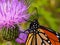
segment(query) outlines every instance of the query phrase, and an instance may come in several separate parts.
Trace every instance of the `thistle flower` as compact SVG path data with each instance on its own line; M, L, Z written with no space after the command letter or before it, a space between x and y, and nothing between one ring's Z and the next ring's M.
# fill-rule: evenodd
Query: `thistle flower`
M2 34L4 39L9 40L13 40L14 39L18 40L16 38L18 37L16 36L20 36L19 38L22 36L23 36L21 33L21 36L19 34L19 28L18 24L24 22L25 22L25 19L26 21L29 17L29 13L28 15L26 11L27 10L27 6L23 3L17 0L0 0L0 28L4 27L2 28L5 28L1 30L3 30L3 34ZM26 34L25 37L27 36ZM20 41L22 40L19 40L19 42ZM16 28L16 26L17 26L17 27ZM18 41L17 41L17 42L18 42Z
M17 0L0 0L0 28L5 27L9 27L15 25L13 24L18 24L25 21L24 19L28 20L27 19L29 18L29 14L26 13L27 8L25 4Z

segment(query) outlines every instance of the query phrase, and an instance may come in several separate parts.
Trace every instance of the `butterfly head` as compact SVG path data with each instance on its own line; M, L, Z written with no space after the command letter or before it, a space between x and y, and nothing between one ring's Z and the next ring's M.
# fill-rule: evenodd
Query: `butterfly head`
M31 30L37 30L35 29L39 28L39 24L37 19L35 19L35 20L31 22L30 27Z

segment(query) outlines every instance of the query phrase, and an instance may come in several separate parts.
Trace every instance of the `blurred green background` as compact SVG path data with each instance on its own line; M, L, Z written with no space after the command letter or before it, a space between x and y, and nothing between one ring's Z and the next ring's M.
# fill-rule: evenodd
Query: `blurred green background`
M40 18L38 20L39 21L40 25L46 26L56 31L59 32L59 27L60 27L60 0L26 0L27 2L26 4L30 5L28 11L31 14L31 16L29 20L32 20L37 17L37 15L36 15L38 13L38 17ZM37 8L37 12L35 8ZM27 23L29 23L27 22ZM31 2L31 3L30 3ZM30 22L31 23L31 22ZM27 24L28 25L28 24ZM26 26L25 27L26 27Z
M25 3L29 5L26 6L30 6L29 7L28 11L31 15L29 20L32 20L36 18L37 16L36 15L38 11L39 20L38 18L38 20L40 25L42 25L50 28L56 31L56 32L60 32L60 0L26 0ZM14 45L10 43L14 43L12 42L8 42L3 40L1 34L0 35L0 45L8 45L7 43L9 43L9 45ZM30 23L32 22L25 22L27 23L22 23L22 25L20 26L22 26L24 30L28 28ZM36 12L35 8L36 6L37 10ZM19 44L14 44L16 45L17 45ZM21 45L22 45L22 44L21 43Z

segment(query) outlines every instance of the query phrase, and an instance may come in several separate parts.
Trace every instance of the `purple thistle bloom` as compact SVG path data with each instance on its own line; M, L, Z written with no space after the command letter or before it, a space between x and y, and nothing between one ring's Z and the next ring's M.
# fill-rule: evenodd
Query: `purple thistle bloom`
M0 0L0 28L2 28L2 27L7 27L7 28L10 28L10 25L11 27L14 27L14 24L17 24L18 25L19 23L25 22L25 20L27 20L29 18L30 15L29 14L28 15L26 11L27 11L27 6L23 3L17 0ZM23 34L22 32L16 40L18 43L25 43L25 41L27 37L27 34ZM22 38L20 39L20 38ZM22 39L22 40L21 40Z
M26 11L27 10L27 6L23 3L17 0L0 0L0 28L5 27L3 26L8 27L15 25L13 24L18 24L25 21L24 19L26 19L26 21L29 17L29 13L28 15Z

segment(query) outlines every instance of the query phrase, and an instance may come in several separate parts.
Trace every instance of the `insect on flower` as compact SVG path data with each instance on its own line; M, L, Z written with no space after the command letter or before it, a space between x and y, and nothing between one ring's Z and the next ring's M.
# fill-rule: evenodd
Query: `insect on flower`
M28 29L23 32L26 33L28 32L28 35L27 36L25 45L60 45L60 33L58 33L52 29L49 28L44 26L40 25L38 21L39 18L37 8L35 7L36 12L37 10L37 15L35 16L37 16L33 21L29 20L31 21L30 25ZM38 18L37 19L37 17L38 17Z

